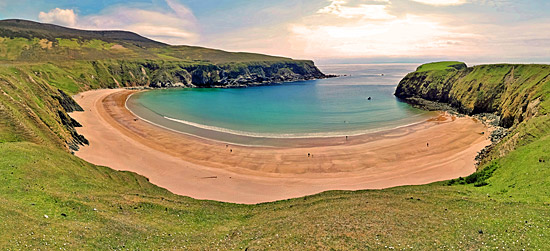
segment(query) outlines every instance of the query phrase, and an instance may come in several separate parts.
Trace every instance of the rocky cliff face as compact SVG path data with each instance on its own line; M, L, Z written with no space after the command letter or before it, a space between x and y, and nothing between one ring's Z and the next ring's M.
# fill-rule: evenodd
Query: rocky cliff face
M59 109L57 112L62 125L64 126L71 136L65 141L70 150L75 151L79 150L80 146L89 144L89 141L82 135L77 133L75 128L83 126L79 122L74 119L66 114L75 111L83 111L82 107L75 102L73 98L68 95L62 90L58 89L59 95L52 95L52 98L56 99L59 103L62 109Z
M233 63L217 65L213 64L190 64L179 62L149 61L109 61L105 62L96 62L94 65L98 73L103 66L117 81L120 85L129 86L170 87L240 87L271 83L277 83L304 80L318 79L327 77L314 65L313 61L291 61L269 62Z
M504 127L510 127L519 123L537 113L538 109L548 96L550 81L550 65L526 65L497 64L493 65L483 65L465 68L447 68L438 70L422 71L416 71L408 74L399 84L396 89L395 96L413 102L417 99L446 103L466 114L491 113L496 113L501 116L500 125Z

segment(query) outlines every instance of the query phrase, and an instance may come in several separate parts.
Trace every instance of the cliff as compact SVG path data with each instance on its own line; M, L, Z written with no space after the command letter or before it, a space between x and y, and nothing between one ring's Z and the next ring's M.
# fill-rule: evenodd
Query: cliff
M314 64L312 61L277 61L217 64L191 64L179 62L161 61L103 61L93 63L96 72L104 71L102 74L112 75L120 83L124 86L174 87L243 87L263 84L288 82L293 81L317 79L326 77Z
M503 157L521 146L537 143L550 133L550 119L548 115L550 108L550 65L497 64L468 67L463 63L451 62L440 62L422 65L414 72L410 73L403 78L398 85L395 92L396 96L412 104L423 104L426 100L448 105L465 114L472 115L483 113L495 113L499 118L499 125L508 129L505 137L484 150L480 156L481 167L492 160Z
M550 65L530 65L508 64L482 65L467 68L463 63L458 65L454 62L446 62L450 67L439 67L431 68L435 63L424 65L401 80L395 91L397 97L413 102L417 98L449 104L463 113L471 115L481 113L495 113L501 117L500 126L509 127L520 123L524 120L534 116L539 112L546 113L550 107L547 98L549 92L550 74Z

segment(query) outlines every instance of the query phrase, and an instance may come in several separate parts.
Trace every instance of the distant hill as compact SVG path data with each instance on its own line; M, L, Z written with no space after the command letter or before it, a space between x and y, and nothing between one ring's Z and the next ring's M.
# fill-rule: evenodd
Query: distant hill
M49 61L82 60L119 59L145 59L194 62L201 61L217 64L243 62L288 61L293 60L290 58L272 56L254 53L232 52L193 46L174 46L152 40L135 33L126 31L93 31L68 28L56 25L16 19L0 20L0 60L21 61Z
M47 39L54 42L56 38L65 38L67 39L76 38L84 40L89 40L96 39L111 42L118 42L122 41L132 43L143 46L166 46L166 44L146 38L133 32L125 31L97 31L83 30L68 28L52 24L41 23L32 21L16 19L10 19L6 20L0 20L0 36L9 37L21 37L30 39L34 38L43 39Z

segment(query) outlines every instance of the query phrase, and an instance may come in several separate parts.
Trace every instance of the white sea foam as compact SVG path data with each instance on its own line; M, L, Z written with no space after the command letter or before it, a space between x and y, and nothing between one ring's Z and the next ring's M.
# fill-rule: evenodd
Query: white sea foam
M147 121L158 126L167 127L171 130L199 137L206 137L214 140L218 140L231 138L237 141L247 141L236 137L227 137L232 135L235 136L264 139L323 138L353 136L390 130L398 128L410 126L425 121L425 114L421 114L405 117L407 118L396 118L392 121L365 123L353 125L335 125L331 132L331 124L324 125L325 121L319 121L320 124L311 124L311 132L302 127L292 130L290 129L286 131L281 128L280 131L272 131L267 128L259 131L242 127L235 125L227 126L222 123L214 123L191 121L192 119L173 115L163 114L136 102L140 109L135 110L139 113L141 108L145 108L148 112L142 115L146 115L150 111L156 114L152 120L160 124ZM321 80L314 81L316 87L322 87L328 91L328 86L332 87L341 86L390 86L399 81L398 76L404 75L410 70L402 65L391 65L368 65L354 68L353 65L335 65L332 70L328 67L327 72L335 72L341 74L351 75L352 77L345 77L337 79ZM366 95L358 98L359 104L374 94L367 92L360 95ZM370 111L380 114L380 107L373 106L369 106ZM337 110L340 112L353 112L354 106L347 106L344 111ZM381 81L376 80L382 72L386 75L380 78ZM201 116L196 114L190 116ZM260 140L250 140L253 141L264 141ZM377 102L379 98L374 98Z
M397 126L390 126L378 127L376 128L342 132L344 131L332 132L326 132L304 133L262 133L254 132L242 131L219 127L201 124L174 118L163 116L166 119L175 122L198 128L212 131L241 136L260 138L279 138L283 139L302 138L327 138L334 137L355 136L394 129L410 126L423 122L424 120Z

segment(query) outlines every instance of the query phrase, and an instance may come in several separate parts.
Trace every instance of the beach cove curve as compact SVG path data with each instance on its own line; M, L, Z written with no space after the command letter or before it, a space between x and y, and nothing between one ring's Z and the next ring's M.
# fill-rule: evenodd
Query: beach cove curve
M222 89L218 88L200 89L190 88L184 89L150 90L133 94L126 100L126 107L137 116L154 124L192 135L218 141L242 145L277 146L293 146L284 143L286 139L328 138L354 136L406 126L419 123L435 115L413 107L401 101L393 95L394 85L368 84L373 81L361 76L357 78L346 77L342 78L296 82L278 85L244 88ZM391 83L391 79L385 81Z
M352 137L346 142L340 137L337 142L330 138L293 139L303 141L299 147L253 147L232 145L175 132L141 120L124 107L127 97L136 91L119 90L99 90L76 94L75 99L86 111L71 114L84 126L77 130L90 140L90 145L81 149L76 155L92 163L111 167L117 170L133 171L149 178L151 182L178 194L196 198L241 203L255 203L279 200L307 195L329 190L346 190L377 189L405 185L424 184L468 175L475 171L474 158L479 150L489 144L483 124L468 117L454 118L448 115L441 115L443 119L429 121L397 129ZM427 140L431 146L426 146Z

